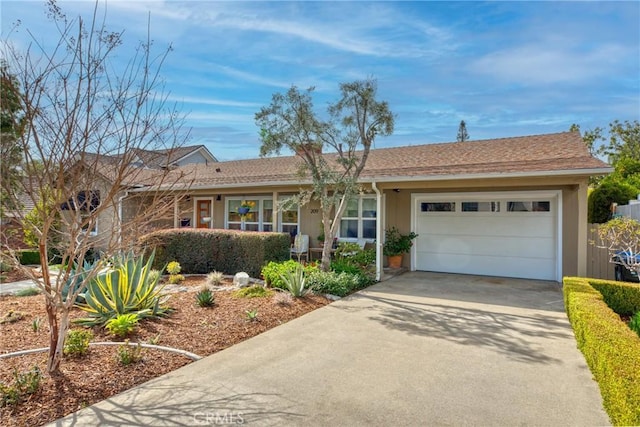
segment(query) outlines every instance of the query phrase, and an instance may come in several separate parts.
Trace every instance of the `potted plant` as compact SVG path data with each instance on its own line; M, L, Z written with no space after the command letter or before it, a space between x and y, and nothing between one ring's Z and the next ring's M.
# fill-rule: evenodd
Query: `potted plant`
M415 233L411 232L408 234L402 234L395 226L386 230L385 235L385 241L383 247L383 254L388 257L390 268L399 268L402 264L402 255L409 252L413 244L412 240L419 236Z

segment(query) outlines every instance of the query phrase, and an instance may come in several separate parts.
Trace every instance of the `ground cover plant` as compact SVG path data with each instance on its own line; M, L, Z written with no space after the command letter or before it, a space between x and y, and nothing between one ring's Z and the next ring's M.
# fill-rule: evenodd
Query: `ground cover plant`
M206 284L206 276L186 278L179 288L185 287L185 292L167 286L162 292L168 297L167 303L173 310L169 317L142 320L128 337L130 346L90 346L86 355L77 357L65 356L60 375L49 375L46 371L46 352L10 358L0 359L0 382L10 386L15 382L15 371L27 374L36 366L43 372L37 391L24 395L20 403L0 407L0 418L2 426L40 426L189 363L191 359L180 355L147 348L138 349L136 344L140 343L171 347L206 356L214 353L329 303L323 296L309 295L303 298L287 298L285 293L269 291L269 295L257 298L236 298L231 290L214 291L215 303L213 307L201 308L195 301L195 296ZM43 324L35 332L32 325L35 319L44 317L44 298L37 296L24 297L4 296L0 298L0 313L17 312L23 314L19 320L0 324L0 353L46 347L48 343L48 324ZM90 332L94 335L90 342L122 342L122 338L114 336L100 324L86 329L76 325L73 329ZM87 316L81 309L75 308L70 312L72 321ZM222 285L230 288L231 280L226 278Z

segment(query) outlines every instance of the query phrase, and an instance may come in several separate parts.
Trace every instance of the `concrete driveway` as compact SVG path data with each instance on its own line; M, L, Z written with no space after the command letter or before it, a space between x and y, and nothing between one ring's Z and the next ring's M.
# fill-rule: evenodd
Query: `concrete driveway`
M236 424L263 425L475 425L490 426L513 425L606 425L610 422L603 410L598 389L576 345L564 311L559 283L418 272L404 274L295 320L249 340L58 421L56 425L154 425L158 426Z

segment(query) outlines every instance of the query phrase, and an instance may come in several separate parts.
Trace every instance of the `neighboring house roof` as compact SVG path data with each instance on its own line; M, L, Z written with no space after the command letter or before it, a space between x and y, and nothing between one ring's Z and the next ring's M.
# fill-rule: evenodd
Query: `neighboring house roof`
M379 149L372 149L361 177L361 182L380 181L396 181L450 179L466 177L519 175L542 176L551 174L580 175L606 174L611 171L609 165L591 155L578 131L551 134L461 142L429 144ZM301 182L298 172L302 160L295 156L289 156L220 162L212 165L188 165L177 169L193 180L191 184L192 188L218 187L247 185L260 186ZM336 154L326 153L326 157L335 159Z
M203 154L207 158L208 162L217 162L217 160L204 145L198 145L192 146L179 147L171 149L153 150L134 149L133 153L141 162L145 167L154 168L159 168L176 165L178 162L186 160L190 157L199 152Z

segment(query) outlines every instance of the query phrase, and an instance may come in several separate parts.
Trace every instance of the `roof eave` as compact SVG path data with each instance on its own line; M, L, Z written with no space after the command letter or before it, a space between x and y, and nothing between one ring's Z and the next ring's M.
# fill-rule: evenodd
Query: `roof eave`
M434 175L396 176L374 177L365 177L358 180L362 183L371 183L429 181L458 180L486 179L505 178L525 178L559 176L592 176L605 175L612 172L613 168L610 167L606 168L595 168L563 170L518 172L456 174ZM299 185L304 186L313 184L310 180L301 181L284 180L278 181L253 182L211 185L172 186L172 190L180 191L189 190L225 189L244 188L250 187L256 188ZM156 191L162 189L157 187L144 187L131 190L133 192L141 192Z

